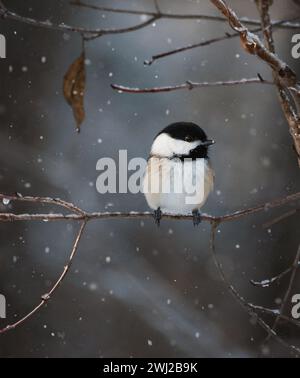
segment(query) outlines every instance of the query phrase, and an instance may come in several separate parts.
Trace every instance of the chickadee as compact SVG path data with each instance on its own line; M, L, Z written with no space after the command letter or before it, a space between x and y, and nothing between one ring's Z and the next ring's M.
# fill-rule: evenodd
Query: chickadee
M213 140L208 139L204 131L198 125L191 123L181 122L172 124L161 131L155 138L153 142L144 178L143 188L145 196L149 206L154 210L155 223L159 226L163 212L174 214L186 215L192 213L194 225L198 225L201 221L201 215L200 210L206 202L208 197L214 186L214 172L211 166L208 155L209 147L215 143Z

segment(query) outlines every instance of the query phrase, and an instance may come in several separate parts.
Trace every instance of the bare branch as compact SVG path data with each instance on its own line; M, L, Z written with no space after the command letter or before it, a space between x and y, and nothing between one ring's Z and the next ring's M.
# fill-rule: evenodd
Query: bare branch
M54 24L49 21L42 21L20 15L12 11L8 10L1 1L0 8L0 17L4 19L9 19L15 21L25 23L37 27L39 27L57 31L78 33L82 35L88 35L87 40L91 40L99 37L105 35L121 34L136 31L145 27L157 20L162 18L175 19L187 19L191 18L196 19L203 19L225 21L222 18L213 16L198 15L170 15L167 13L162 13L157 11L153 12L135 11L101 7L84 4L76 2L72 2L73 5L82 6L109 12L142 15L146 15L150 17L150 19L144 22L126 28L122 28L100 29L102 28L92 29L68 25L64 23L58 24ZM300 23L294 23L287 21L280 21L282 27L295 29L300 27ZM245 19L244 21L251 24L258 24L258 22L254 20L249 20Z
M263 45L258 36L249 31L241 22L237 16L232 9L227 6L224 1L220 0L210 0L228 19L228 21L233 30L239 33L242 44L245 50L249 53L257 56L264 61L274 70L278 73L283 84L287 86L291 86L296 85L297 81L296 75L294 71L284 62L271 52Z
M297 153L300 154L300 119L295 112L288 96L289 88L294 87L298 93L299 89L299 86L295 72L273 52L271 51L274 46L272 38L271 26L268 22L269 18L264 15L261 16L262 20L262 27L268 46L271 50L264 46L258 36L249 31L243 23L239 19L233 10L226 5L225 1L221 0L211 0L211 3L217 7L227 19L232 29L239 33L243 48L249 53L257 56L269 65L273 72L278 83L278 88L282 106L289 125L290 133L292 136ZM294 96L295 102L300 101L300 95L296 96L290 92ZM300 168L300 159L298 159L299 166Z
M112 88L120 92L133 93L158 93L209 87L246 85L251 84L276 84L283 110L287 119L300 164L300 119L299 115L300 109L300 86L293 70L275 54L275 46L273 37L272 28L287 28L294 29L300 27L300 23L290 22L285 20L277 21L272 21L269 14L269 10L272 0L255 0L260 13L261 21L244 18L239 18L226 4L224 0L210 0L222 12L223 16L196 15L163 13L160 8L159 0L154 0L155 11L149 12L96 6L83 3L79 1L71 3L75 5L105 12L146 16L146 20L137 24L125 28L93 29L71 26L64 24L55 25L48 21L40 21L17 14L7 9L0 0L0 18L21 22L34 26L55 30L78 33L83 37L83 41L89 41L107 35L127 33L142 29L161 19L228 21L234 33L183 47L154 56L145 64L151 64L157 60L177 53L212 44L239 36L242 42L243 47L248 53L256 55L270 66L273 72L274 82L264 80L260 75L256 78L228 81L206 82L195 82L189 81L178 85L149 88L133 88L113 84ZM300 201L300 192L277 200L222 216L203 214L202 220L211 224L211 252L220 277L230 293L244 310L251 316L255 316L259 325L268 333L268 340L271 336L282 345L295 352L300 353L299 348L284 341L277 333L277 327L281 319L300 327L300 322L290 318L284 314L295 280L300 263L300 245L293 264L294 265L275 277L261 282L251 281L257 287L268 287L291 273L289 284L280 309L272 309L248 303L228 280L216 253L216 231L219 225L225 222L235 221L251 215L267 212L271 209ZM105 219L151 219L154 215L150 212L87 212L72 204L63 200L46 197L24 197L19 194L6 196L0 193L0 199L6 207L12 202L23 202L37 204L58 206L69 213L21 214L10 213L4 212L0 214L0 222L31 221L80 221L81 225L67 263L59 277L49 292L43 295L39 304L31 311L14 323L0 330L1 334L20 326L35 315L53 296L69 272L86 226L90 221ZM193 215L183 215L163 214L163 218L173 220L193 220ZM298 212L300 206L267 224L271 226ZM257 314L268 315L276 318L272 328ZM254 33L263 30L265 46ZM255 31L249 31L245 26L246 24L259 26Z
M214 221L212 224L210 244L212 256L216 267L222 282L223 282L226 287L228 291L242 308L247 312L249 316L255 316L258 324L270 335L279 343L293 352L300 353L300 349L297 347L286 342L277 334L275 330L271 329L269 325L261 318L257 315L256 311L267 313L274 316L280 314L277 310L273 310L267 309L263 307L255 306L247 302L238 292L232 284L228 281L224 271L222 265L217 256L216 251L216 245L215 241L216 237L216 231L218 227L219 223Z
M63 209L74 210L75 214L22 214L0 213L0 222L9 221L54 221L63 220L82 221L82 223L67 264L62 273L50 291L50 292L42 296L41 302L31 311L18 321L0 330L0 335L23 324L32 317L46 304L56 291L66 276L70 269L73 260L76 253L86 225L90 221L98 219L125 219L152 218L153 214L149 212L138 213L138 212L123 213L119 212L91 213L86 212L71 203L58 199L52 199L48 197L24 197L20 194L12 195L8 195L0 194L0 198L5 206L10 205L10 201L23 202L37 204L49 204L62 207ZM221 265L218 261L215 254L215 233L216 229L221 223L235 220L261 212L269 211L272 208L280 207L292 202L296 202L300 200L300 192L289 196L254 207L223 216L214 216L203 214L202 219L210 223L212 227L211 247L214 255L216 265L223 280L227 285L229 290L248 313L256 316L261 327L262 327L280 343L294 351L300 352L299 349L288 344L277 335L276 331L271 329L264 320L259 317L256 312L262 312L274 316L284 316L279 310L273 310L249 304L240 296L233 286L227 283L226 278ZM176 220L192 220L193 216L163 214L164 218ZM293 320L285 316L284 319L293 323Z
M162 19L185 20L201 20L222 22L226 22L228 20L224 17L216 16L212 15L194 14L178 14L162 12L157 10L157 7L155 12L151 11L137 10L127 9L123 9L111 7L105 7L82 2L80 1L71 1L70 4L76 6L89 9L98 11L111 13L133 15L148 16L150 17L157 16L159 12ZM300 29L300 23L286 20L276 20L271 23L274 25L280 23L280 28L287 29ZM241 20L244 23L248 25L260 25L260 20L256 20L250 19L246 17L242 17Z
M282 108L282 109L293 133L294 129L299 131L300 125L299 119L300 109L300 87L297 82L294 87L289 88L291 96L292 96L295 102L296 108L298 114L295 113L293 106L288 95L288 91L281 82L279 73L273 70L273 77L277 87L278 94ZM257 7L260 14L261 19L261 23L263 30L264 38L266 45L270 52L275 53L275 45L273 37L272 25L270 16L269 9L272 4L272 0L256 0ZM296 142L294 144L298 159L299 165L300 167L300 141L297 142L297 138L295 136L294 139L296 138Z
M281 82L281 74L273 68L273 74L274 80L277 86L279 96L282 107L291 129L291 132L298 131L298 136L294 133L295 148L298 155L298 162L300 167L300 160L299 156L300 148L300 123L299 116L295 114L292 105L289 100L287 94L287 89L285 86L285 82ZM260 14L265 43L268 49L271 53L275 53L275 45L273 37L270 13L270 8L273 4L273 0L256 0L257 7ZM276 332L279 322L283 315L293 288L299 266L300 258L300 244L292 267L274 279L276 281L291 272L292 272L287 290L283 299L279 314L276 319L271 329ZM300 112L300 87L296 80L291 92L290 92L295 102L297 111ZM269 332L266 343L273 335ZM282 220L282 216L280 220Z
M123 28L117 29L119 28L113 29L103 29L101 30L97 33L93 35L85 37L85 41L90 41L98 38L104 35L124 34L127 33L136 31L144 28L152 24L160 18L160 16L156 16L136 25L130 26L132 27Z
M25 202L43 204L49 204L62 207L72 212L72 211L78 214L83 215L84 215L84 211L79 208L73 204L65 201L58 198L42 197L23 196L19 193L17 193L13 195L6 195L0 194L0 201L10 203L11 201L18 202Z
M280 316L280 318L286 322L296 326L299 328L300 326L300 321L294 319L285 315L280 315L280 313L280 309L272 309L261 306L255 305L251 303L248 303L249 308L250 308L256 312L274 317Z
M280 73L273 69L273 74L274 80L277 85L278 92L282 108L289 123L292 132L298 129L298 139L296 134L294 138L295 144L295 148L298 155L298 162L300 167L300 160L299 156L300 148L300 124L298 115L295 114L292 106L286 94L286 89L282 83ZM265 43L271 53L275 53L275 46L272 29L270 13L270 8L273 4L273 0L256 0L257 7L260 15L263 31ZM300 256L300 244L295 259L292 266L288 271L284 272L275 279L275 281L290 273L292 272L287 290L283 299L279 315L277 316L272 328L276 332L281 317L284 313L288 301L294 284L299 266ZM296 93L291 92L295 102L298 113L300 110L299 102L300 96L298 99L300 87L296 81L294 88L293 89ZM266 341L268 341L271 337L270 332ZM282 216L280 220L282 220Z
M200 43L190 44L174 49L154 55L150 59L145 61L144 64L147 65L151 65L158 60L180 53L192 50L198 48L206 46L226 40L238 37L239 35L238 33L234 33L230 34L228 33L225 35L220 36L222 37L218 37L199 42ZM257 30L261 30L260 27L259 29L255 29Z
M262 226L265 228L269 228L279 223L288 218L297 214L300 210L300 209L294 209L285 213L280 216L273 219L268 222L267 222Z
M114 84L111 85L112 88L122 93L129 93L136 94L157 93L168 92L186 89L190 90L209 87L232 86L246 85L253 84L262 84L273 85L273 83L269 81L263 80L260 78L251 78L249 79L244 79L233 81L226 81L208 82L196 83L198 82L188 81L183 84L172 86L159 87L149 88L135 88Z
M275 45L273 37L271 20L269 12L269 8L272 4L272 0L255 0L261 17L261 24L264 36L264 38L266 45L270 52L275 53Z
M161 15L160 5L159 4L159 0L154 0L154 4L157 14Z
M300 245L299 245L294 262L291 269L292 273L290 279L288 287L281 305L280 312L278 316L277 316L272 328L275 332L277 328L282 315L282 313L283 315L292 292L296 277L299 268L300 258ZM270 338L270 333L266 340L267 342Z
M129 27L123 28L119 28L101 29L103 28L92 29L67 25L63 23L59 24L59 25L51 23L50 21L41 21L33 19L28 17L22 16L7 9L7 8L0 5L0 18L7 19L28 24L37 27L45 28L47 29L65 32L71 32L78 33L82 35L88 35L87 40L97 38L104 35L110 35L127 33L139 30L151 24L160 18L160 15L157 14L146 21Z
M76 214L57 214L53 213L45 214L24 214L0 213L0 222L25 221L88 221L104 219L149 219L153 218L153 213L149 212L99 212L89 213L71 204L55 199L46 198L45 203L56 205L60 205L65 208L69 207L73 207L77 209ZM208 222L215 222L222 223L237 220L252 215L263 212L267 212L271 209L278 208L290 203L297 202L300 200L300 192L288 196L271 201L255 207L237 211L233 213L222 216L215 216L204 214L202 214L202 220ZM19 201L35 203L41 203L41 197L17 197L0 194L0 200L6 202L6 198L12 201ZM185 215L163 214L162 217L166 219L175 220L193 220L193 215Z
M150 60L146 60L145 63L147 65L151 65L156 61L176 54L192 50L198 48L207 46L211 45L215 43L221 42L225 40L233 39L241 35L237 32L233 32L235 33L227 33L224 35L204 41L198 42L200 43L190 44L184 46L158 54L152 56ZM274 29L280 28L285 21L276 21L272 24ZM259 27L250 31L251 33L255 33L260 31L263 29Z
M79 243L83 235L84 230L87 223L85 220L81 225L80 229L73 245L73 247L69 257L69 260L62 273L53 286L49 292L41 296L41 302L31 311L19 320L13 324L9 325L2 329L0 329L0 334L3 334L20 326L25 322L31 318L50 300L57 290L65 278L69 271L71 267L74 258L78 249Z
M270 279L266 279L261 281L257 281L251 280L251 284L252 284L257 287L264 288L269 288L270 286L284 278L284 277L292 271L293 267L291 267L274 277Z

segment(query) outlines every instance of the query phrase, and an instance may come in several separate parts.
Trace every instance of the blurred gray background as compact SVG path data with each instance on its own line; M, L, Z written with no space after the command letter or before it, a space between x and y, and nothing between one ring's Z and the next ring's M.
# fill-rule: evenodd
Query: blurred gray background
M221 35L230 30L226 23L164 20L137 32L100 38L87 45L87 69L86 118L80 135L76 134L71 110L62 96L62 79L68 67L81 53L80 35L42 29L15 22L0 20L0 32L7 37L8 59L0 61L0 160L0 192L58 197L71 201L89 211L148 210L143 195L98 195L95 186L97 177L96 164L100 157L117 158L119 149L127 149L129 157L146 157L155 134L170 123L178 121L192 121L202 126L217 143L210 156L216 172L216 189L205 208L206 213L223 214L299 191L299 171L285 119L282 114L274 88L260 85L226 88L212 88L153 95L118 94L109 87L111 83L142 87L183 83L187 80L210 81L255 77L258 72L265 78L271 78L270 70L255 58L243 52L237 39L198 49L162 60L147 68L142 63L156 53ZM266 335L234 301L218 278L209 251L209 227L206 223L195 229L190 222L163 221L159 230L152 221L107 220L93 222L88 225L72 268L64 283L49 304L20 328L1 336L0 357L187 357L290 356L290 352L274 342L262 350L261 345ZM61 273L76 234L77 223L1 223L0 293L5 294L9 304L7 321L11 323L31 309ZM221 226L217 241L218 251L227 275L246 299L260 305L275 307L286 291L287 279L269 289L254 288L249 281L272 277L292 264L299 242L299 219L292 217L269 230L262 229L263 223L283 213L286 208ZM81 9L70 5L68 1L12 1L3 1L8 8L29 17L91 28L133 25L141 20L139 16L119 15ZM209 1L161 0L162 9L180 13L218 14ZM277 51L300 74L299 63L290 56L292 31L280 30L275 32ZM94 0L94 4L145 10L154 9L151 0ZM300 13L300 9L292 1L274 0L273 17L291 19ZM232 0L230 4L241 16L258 17L254 1ZM0 205L1 212L56 211L51 206ZM282 323L278 333L288 341L299 345L299 331L295 328ZM292 294L300 293L299 281ZM1 328L8 323L0 319Z

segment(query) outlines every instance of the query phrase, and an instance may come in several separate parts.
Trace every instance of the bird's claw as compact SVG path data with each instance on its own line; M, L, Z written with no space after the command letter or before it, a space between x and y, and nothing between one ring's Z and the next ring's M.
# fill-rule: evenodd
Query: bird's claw
M194 227L198 226L200 226L198 225L202 223L202 216L199 210L194 210L192 214L193 214L193 223Z
M154 211L154 215L155 223L159 228L161 220L162 216L162 213L160 208L158 208L158 209Z

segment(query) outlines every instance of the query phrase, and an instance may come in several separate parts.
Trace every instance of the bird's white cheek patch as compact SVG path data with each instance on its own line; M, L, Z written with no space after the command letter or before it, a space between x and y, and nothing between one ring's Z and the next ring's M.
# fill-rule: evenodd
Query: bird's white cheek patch
M175 155L188 155L190 151L198 146L200 142L188 142L181 140L174 139L166 134L160 134L155 140L152 146L151 150L151 154L155 156L166 157L170 158Z

